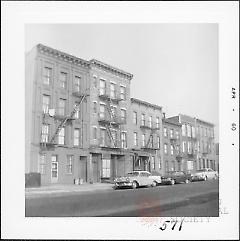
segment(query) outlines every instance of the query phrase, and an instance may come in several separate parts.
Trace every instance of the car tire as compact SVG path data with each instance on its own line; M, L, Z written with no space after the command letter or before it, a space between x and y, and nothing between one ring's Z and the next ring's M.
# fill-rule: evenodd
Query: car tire
M138 187L138 183L135 181L133 181L132 186L133 189L136 189Z
M158 182L154 181L151 186L154 187L158 186L157 185L157 183Z
M204 181L207 181L207 176L205 176L204 179Z
M175 180L173 178L171 181L171 185L174 185L175 184Z
M190 182L187 178L185 181L185 184L188 184Z

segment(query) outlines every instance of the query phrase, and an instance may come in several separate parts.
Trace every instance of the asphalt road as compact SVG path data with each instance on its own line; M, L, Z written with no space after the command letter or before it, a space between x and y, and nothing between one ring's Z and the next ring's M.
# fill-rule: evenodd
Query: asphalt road
M183 216L188 217L193 216L197 217L198 216L218 216L219 212L218 197L218 180L210 180L203 182L197 182L186 184L177 184L173 186L161 186L148 188L112 190L99 190L94 192L82 193L75 193L59 197L60 196L50 196L35 198L26 198L25 203L26 206L25 211L25 217L75 217L73 216L81 217L99 216L102 217L106 216L125 217L149 217L156 216L160 217L167 216L175 216L173 217Z

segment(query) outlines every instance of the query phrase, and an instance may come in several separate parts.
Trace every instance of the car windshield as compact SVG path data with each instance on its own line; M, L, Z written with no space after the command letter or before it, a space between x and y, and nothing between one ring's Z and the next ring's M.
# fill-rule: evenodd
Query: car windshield
M127 177L138 176L140 174L137 172L130 172L132 173L127 173Z

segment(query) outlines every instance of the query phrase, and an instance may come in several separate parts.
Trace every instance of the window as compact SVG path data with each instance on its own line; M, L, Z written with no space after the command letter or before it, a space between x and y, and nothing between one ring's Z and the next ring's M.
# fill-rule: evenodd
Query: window
M170 129L170 138L173 138L173 129Z
M165 142L164 147L164 153L167 154L168 152L167 148L167 144Z
M39 157L39 168L38 172L41 174L46 174L46 154L40 154Z
M43 95L42 103L42 107L43 113L48 114L49 113L50 101L50 96L46 95Z
M100 129L100 144L101 146L105 146L106 142L105 136L106 132L106 130L104 129Z
M67 73L61 72L60 75L60 86L62 89L66 89L67 87Z
M190 137L191 137L191 126L189 125L187 125L187 136Z
M164 127L164 137L167 137L167 129L168 128Z
M160 149L160 137L158 135L157 140L157 148Z
M200 151L200 141L198 141L197 144L197 149L199 153Z
M97 127L93 127L93 139L96 140L97 138Z
M195 138L195 127L192 126L192 137Z
M112 128L111 132L114 144L117 145L117 130L113 129Z
M146 135L144 134L142 134L142 147L145 147L146 145Z
M43 84L48 85L50 85L52 80L52 68L46 67L44 67L43 78Z
M76 128L74 130L74 146L79 146L80 140L80 129Z
M126 122L126 110L125 109L121 109L121 117L122 121Z
M159 159L159 164L158 162L159 166L159 169L161 169L161 159Z
M133 124L137 124L137 112L134 111L133 114Z
M174 148L172 144L170 147L171 151L171 155L175 154L174 153Z
M175 171L175 161L172 161L172 171Z
M165 161L165 171L166 173L169 172L169 165L168 161Z
M160 121L159 117L156 117L156 128L160 128Z
M104 104L100 104L100 109L99 107L100 113L100 118L104 118L105 116L105 105Z
M141 117L141 125L144 126L145 126L145 114L142 114Z
M64 116L65 115L66 107L66 100L64 99L60 99L59 102L59 115Z
M134 132L134 146L138 146L138 139L137 132Z
M74 107L78 106L78 108L76 110L74 117L75 119L79 119L80 113L79 108L78 104L79 106L78 102L75 102L75 106Z
M116 85L114 83L110 83L110 97L114 99L116 98Z
M122 100L126 100L126 87L122 86L120 86L120 99Z
M151 159L151 170L155 170L155 156L152 156Z
M176 139L179 139L179 131L176 131Z
M51 160L52 161L51 166L51 177L54 178L58 178L58 162L57 157L56 155L52 155Z
M96 113L97 113L97 102L93 102L93 112Z
M188 144L187 149L188 149L188 153L191 153L191 148L192 144L191 146L192 143L190 142L186 143Z
M186 152L186 142L184 140L182 143L182 151L185 152Z
M63 145L65 144L65 128L62 128L59 133L58 138L58 144Z
M110 160L108 159L103 159L102 162L102 177L105 178L110 178Z
M67 158L66 173L68 174L72 174L73 172L73 168L74 156L72 155L68 155Z
M117 114L117 107L115 106L111 106L111 114L112 118L116 118Z
M105 80L100 79L100 87L99 92L100 90L100 95L105 95L106 93L106 85Z
M152 128L152 116L149 116L149 127Z
M127 143L126 136L126 132L122 132L121 135L122 148L127 148Z
M75 76L74 85L74 89L76 92L80 92L81 86L80 87L81 83L81 77L77 76Z
M93 84L96 89L97 87L97 76L93 76Z
M182 136L186 136L186 125L184 123L182 126Z
M205 130L205 138L207 135L207 128L203 129Z
M49 125L48 124L44 124L42 125L41 136L41 142L43 143L47 143L49 140Z

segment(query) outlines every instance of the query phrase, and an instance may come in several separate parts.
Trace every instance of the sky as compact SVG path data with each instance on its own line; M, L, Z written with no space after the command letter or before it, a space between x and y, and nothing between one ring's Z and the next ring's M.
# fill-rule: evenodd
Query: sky
M215 125L215 138L218 142L219 134L219 93L218 88L219 84L218 67L218 24L210 23L191 23L187 24L181 23L162 23L158 24L25 24L25 52L29 51L36 45L40 43L86 60L96 59L123 70L129 72L134 76L131 82L131 97L137 98L148 102L162 106L167 118L168 117L180 114L184 114L210 122Z

